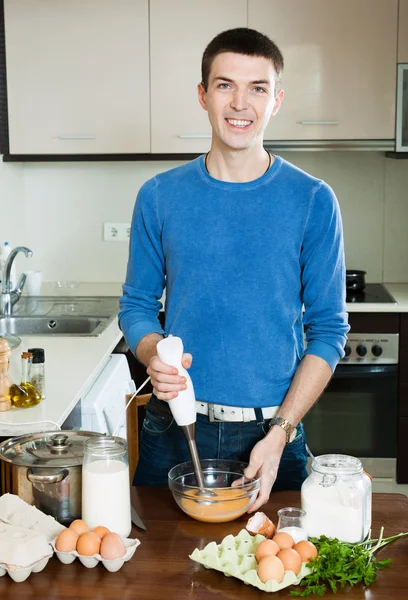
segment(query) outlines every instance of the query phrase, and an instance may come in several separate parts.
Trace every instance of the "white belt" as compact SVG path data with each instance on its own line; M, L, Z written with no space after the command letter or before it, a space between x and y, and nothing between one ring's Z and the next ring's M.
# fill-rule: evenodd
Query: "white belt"
M206 402L196 401L196 412L203 415L208 415L210 421L221 421L244 422L253 421L257 419L254 408L250 408L234 407ZM264 419L269 419L277 415L280 405L276 406L261 408Z

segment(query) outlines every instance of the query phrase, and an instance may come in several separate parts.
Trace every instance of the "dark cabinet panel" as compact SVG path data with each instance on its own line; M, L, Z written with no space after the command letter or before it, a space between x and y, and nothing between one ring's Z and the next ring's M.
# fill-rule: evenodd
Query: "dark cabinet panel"
M408 483L408 442L407 444L408 436L408 417L403 417L399 419L398 428L398 439L397 462L397 483Z
M401 346L403 346L408 347L408 314L403 313L405 314L401 314L400 338L400 342Z
M408 417L408 381L404 382L403 384L400 380L399 389L399 404L398 413L400 417Z

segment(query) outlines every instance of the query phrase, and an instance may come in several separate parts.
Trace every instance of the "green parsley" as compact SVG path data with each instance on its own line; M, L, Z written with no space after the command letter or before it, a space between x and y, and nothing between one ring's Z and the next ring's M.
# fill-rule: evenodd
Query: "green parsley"
M324 536L309 539L318 549L318 556L312 559L307 566L312 569L311 573L302 579L299 585L304 588L291 591L291 596L302 597L308 597L313 594L323 596L329 587L335 593L348 585L352 586L361 582L368 586L375 581L378 571L390 565L392 559L387 559L379 561L374 557L374 553L395 540L408 536L408 533L401 533L393 537L383 538L383 526L378 539L371 539L369 534L368 538L359 544L348 543Z

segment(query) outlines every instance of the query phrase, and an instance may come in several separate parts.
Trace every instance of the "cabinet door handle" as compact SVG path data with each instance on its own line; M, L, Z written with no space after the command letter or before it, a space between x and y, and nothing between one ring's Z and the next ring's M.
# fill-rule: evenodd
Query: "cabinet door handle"
M178 136L180 140L181 139L211 139L212 135L210 134L183 134Z
M309 125L338 125L339 123L338 121L330 120L324 121L326 120L323 120L319 121L301 121L297 123L299 124L308 126Z
M90 135L61 135L60 134L59 139L64 140L92 140L96 139L96 136Z

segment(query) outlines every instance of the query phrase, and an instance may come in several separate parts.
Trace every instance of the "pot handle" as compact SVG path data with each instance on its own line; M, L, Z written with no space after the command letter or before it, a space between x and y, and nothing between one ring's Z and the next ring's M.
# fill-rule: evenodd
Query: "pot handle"
M27 469L27 479L32 483L49 484L53 484L58 483L65 479L69 474L69 469L64 469L57 473L53 474L46 472L44 474L38 473L38 470L35 471L31 469Z

